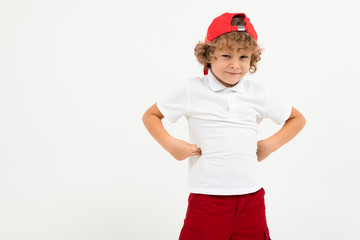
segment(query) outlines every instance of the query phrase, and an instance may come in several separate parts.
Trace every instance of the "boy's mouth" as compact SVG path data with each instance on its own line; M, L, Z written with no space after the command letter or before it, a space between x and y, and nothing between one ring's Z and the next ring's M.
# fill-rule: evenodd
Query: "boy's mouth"
M237 75L241 73L239 73L225 72L232 75Z

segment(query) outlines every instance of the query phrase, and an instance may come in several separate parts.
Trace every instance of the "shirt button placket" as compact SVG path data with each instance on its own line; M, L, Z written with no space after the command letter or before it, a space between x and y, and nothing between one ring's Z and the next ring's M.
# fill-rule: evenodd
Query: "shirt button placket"
M230 111L230 105L228 93L226 88L224 92L224 96L226 103L226 110L229 111Z
M230 111L231 109L231 102L229 89L225 89L224 94L224 96L226 100L227 106L227 110Z

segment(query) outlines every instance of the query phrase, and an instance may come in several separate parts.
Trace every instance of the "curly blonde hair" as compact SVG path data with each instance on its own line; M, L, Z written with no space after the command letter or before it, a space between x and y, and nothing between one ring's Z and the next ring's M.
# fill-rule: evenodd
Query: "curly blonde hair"
M195 46L194 53L196 57L198 62L206 68L211 68L211 62L215 57L214 55L215 49L228 49L232 51L236 49L238 50L251 50L252 54L250 62L250 66L249 73L255 73L257 69L256 63L261 60L260 56L263 50L251 36L251 35L246 32L238 32L234 31L219 36L212 41L208 43L200 42ZM243 17L239 16L235 16L232 20L231 25L240 25L244 26L245 24Z

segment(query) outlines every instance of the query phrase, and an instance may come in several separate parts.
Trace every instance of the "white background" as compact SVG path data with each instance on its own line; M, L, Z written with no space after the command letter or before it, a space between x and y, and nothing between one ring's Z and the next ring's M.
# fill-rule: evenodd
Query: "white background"
M358 239L360 221L359 164L359 91L360 83L359 64L360 19L355 1L209 1L152 1L68 0L64 1L46 0L17 1L1 0L0 8L0 240L30 239L39 240L147 239L166 240L178 238L185 216L188 195L187 160L180 162L173 159L147 132L141 121L142 115L160 96L164 96L179 81L188 77L201 76L202 71L193 54L194 45L205 38L206 31L213 18L225 12L246 12L258 33L258 41L265 50L257 72L251 76L252 80L269 84L306 117L307 125L295 138L261 163L268 222L271 237L276 240L325 239ZM187 140L187 121L183 117L174 125L164 119L164 126L173 136ZM266 119L259 126L259 139L270 136L282 127Z

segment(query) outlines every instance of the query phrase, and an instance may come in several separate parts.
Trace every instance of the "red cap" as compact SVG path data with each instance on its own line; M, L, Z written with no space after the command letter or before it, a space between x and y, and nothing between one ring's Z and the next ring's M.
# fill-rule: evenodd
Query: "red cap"
M205 43L208 43L212 41L216 38L223 34L234 31L245 31L250 34L255 41L257 41L257 34L253 26L250 22L250 18L246 17L245 13L229 13L227 12L215 18L210 25L208 29L207 34L205 39ZM245 21L245 26L235 26L231 25L231 22L234 16L238 16L237 15L243 16ZM205 68L204 69L204 74L207 75L209 69Z

